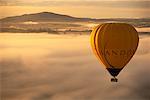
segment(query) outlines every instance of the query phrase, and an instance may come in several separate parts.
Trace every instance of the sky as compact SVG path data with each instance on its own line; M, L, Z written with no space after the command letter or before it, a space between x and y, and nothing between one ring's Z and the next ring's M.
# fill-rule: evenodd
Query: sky
M41 12L45 11L69 15L77 17L104 18L137 18L150 17L150 15L147 13L150 13L150 0L108 0L33 0L35 1L29 0L0 0L0 18L4 18L5 17L18 15L34 13Z

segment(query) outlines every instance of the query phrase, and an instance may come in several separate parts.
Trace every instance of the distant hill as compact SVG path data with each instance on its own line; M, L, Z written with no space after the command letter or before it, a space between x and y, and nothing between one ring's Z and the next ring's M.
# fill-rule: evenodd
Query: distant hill
M58 14L50 12L43 12L39 13L31 14L26 14L19 16L8 17L1 19L0 18L0 22L24 22L29 21L44 22L42 21L46 22L45 21L51 22L49 21L56 21L54 22L59 21L57 22L64 21L86 21L91 19L87 18L78 18L66 15Z
M92 25L95 25L108 22L120 22L127 23L131 24L136 27L142 27L142 28L146 27L150 27L150 18L141 18L137 19L127 18L114 18L104 19L80 18L74 17L67 15L58 14L50 12L42 12L38 13L30 14L25 14L20 16L16 16L8 17L0 19L0 32L2 33L6 32L15 33L38 33L45 32L58 34L56 33L76 33L74 34L80 33L78 34L85 33L90 33L90 32L94 26Z
M38 22L52 22L52 21L56 22L60 22L64 21L63 22L67 21L71 22L69 21L85 21L100 22L109 22L107 21L112 22L116 21L119 22L127 22L127 23L131 22L129 23L138 22L136 23L141 22L150 22L150 18L145 18L135 19L129 18L131 19L127 18L114 18L100 19L84 18L79 18L66 15L58 14L50 12L42 12L38 13L30 14L25 14L20 16L16 16L8 17L0 19L0 22L25 22L29 21Z

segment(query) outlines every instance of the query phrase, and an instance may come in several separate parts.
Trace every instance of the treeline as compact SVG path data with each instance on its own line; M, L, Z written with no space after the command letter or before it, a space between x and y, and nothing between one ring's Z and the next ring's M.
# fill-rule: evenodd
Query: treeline
M27 29L13 28L0 28L0 32L4 32L17 33L40 33L45 32L52 33L56 33L57 35L58 32L49 28L45 29L40 29L42 28L38 29Z
M65 34L69 34L71 32L77 32L75 33L80 32L85 32L83 33L87 32L89 33L93 30L72 30L70 29L62 31L60 30L56 30L58 29L53 30L49 28L45 28L33 29L28 29L14 28L0 28L0 32L2 33L6 32L15 33L41 33L45 32L53 34L64 33Z
M66 34L75 33L76 34L77 33L82 34L82 33L86 34L90 34L92 30L72 30L70 29L62 31L58 30L57 29L53 30L49 28L45 28L33 29L28 29L14 28L0 28L0 32L3 33L7 33L5 32L12 33L43 33L44 32L52 34ZM140 35L145 34L150 35L150 32L139 32L139 34L142 34Z

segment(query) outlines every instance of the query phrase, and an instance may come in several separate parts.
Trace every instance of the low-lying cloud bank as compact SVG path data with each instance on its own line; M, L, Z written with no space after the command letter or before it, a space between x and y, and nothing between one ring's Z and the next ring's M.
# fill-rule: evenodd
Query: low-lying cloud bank
M150 73L150 61L149 63L150 55L150 45L148 44L150 41L150 37L140 38L140 44L138 50L133 58L127 66L123 69L118 78L120 82L116 83L110 83L110 76L108 73L98 61L92 52L90 47L88 37L82 37L80 38L76 37L72 37L66 40L65 38L58 41L65 44L57 46L52 46L52 44L54 40L50 39L49 43L49 47L44 48L42 52L48 52L38 55L32 55L35 57L26 57L27 53L23 52L16 58L8 58L0 57L0 70L1 79L0 77L1 85L1 95L2 99L7 100L149 100L150 98L150 77L149 79ZM51 46L52 47L54 48L50 50ZM74 44L74 46L71 45Z

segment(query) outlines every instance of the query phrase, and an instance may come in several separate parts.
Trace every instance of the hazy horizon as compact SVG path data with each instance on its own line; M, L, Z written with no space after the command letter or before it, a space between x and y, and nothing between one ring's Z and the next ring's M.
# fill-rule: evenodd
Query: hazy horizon
M132 0L134 1L126 0L98 0L75 0L71 1L67 0L38 0L34 1L20 0L13 0L15 1L9 0L0 0L0 10L1 8L0 14L0 18L25 14L35 13L42 12L52 12L60 14L70 15L71 16L77 17L100 18L145 18L150 17L150 15L147 13L150 13L149 7L150 1L150 0Z
M96 18L90 17L79 17L81 16L77 17L79 16L74 16L67 14L54 12L48 11L40 11L42 12L37 12L33 13L35 12L31 13L24 13L16 15L12 15L4 17L1 18L0 16L0 19L11 17L22 16L23 15L30 14L28 15L33 14L44 13L45 12L57 14L62 15L64 15L77 18L86 18L99 19L144 19L142 18L147 19L148 18L149 20L150 17L133 17L135 18L131 17L111 17L113 18L109 17Z

